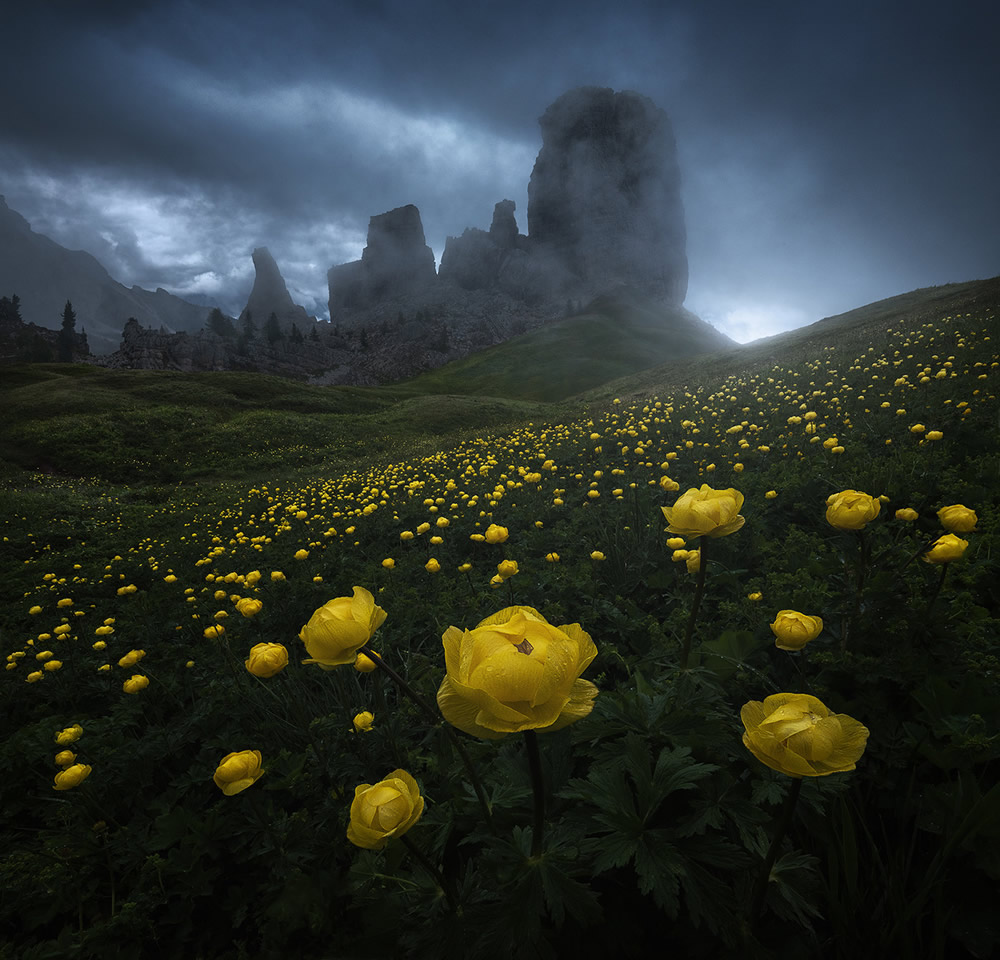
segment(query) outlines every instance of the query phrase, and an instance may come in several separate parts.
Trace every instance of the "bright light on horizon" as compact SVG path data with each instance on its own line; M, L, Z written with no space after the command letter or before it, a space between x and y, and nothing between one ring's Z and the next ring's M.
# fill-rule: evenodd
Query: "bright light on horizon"
M811 317L802 309L780 305L769 305L755 304L735 306L725 303L705 301L686 303L687 308L740 344L745 344L804 326L817 318Z

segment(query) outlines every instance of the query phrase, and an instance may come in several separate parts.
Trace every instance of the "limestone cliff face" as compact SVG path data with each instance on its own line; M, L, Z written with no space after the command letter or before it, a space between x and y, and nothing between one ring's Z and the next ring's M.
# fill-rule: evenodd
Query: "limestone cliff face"
M622 284L676 305L683 303L687 288L686 234L674 137L668 116L649 99L631 91L589 87L569 91L554 102L540 118L542 145L529 181L528 225L530 240L550 253L574 276L580 288L594 295Z
M427 246L418 208L410 204L370 218L367 241L361 260L332 268L328 274L332 318L346 311L366 309L385 301L400 298L419 297L434 286L436 277L433 251Z
M467 228L461 236L448 238L437 276L433 272L433 255L425 244L418 209L409 205L372 218L363 259L329 270L330 319L347 327L367 327L389 313L433 306L435 313L462 327L471 303L503 317L520 314L516 324L530 327L564 314L568 303L580 304L622 288L675 307L683 302L687 287L686 236L674 139L669 119L651 100L636 93L588 86L562 95L540 118L542 145L529 181L528 234L518 232L513 200L497 202L489 229Z
M239 318L242 323L249 315L255 325L262 326L271 314L275 314L282 329L289 328L294 324L301 330L315 323L317 318L309 316L302 306L294 303L289 293L285 282L273 257L265 246L254 249L252 256L255 269L255 281L247 304Z

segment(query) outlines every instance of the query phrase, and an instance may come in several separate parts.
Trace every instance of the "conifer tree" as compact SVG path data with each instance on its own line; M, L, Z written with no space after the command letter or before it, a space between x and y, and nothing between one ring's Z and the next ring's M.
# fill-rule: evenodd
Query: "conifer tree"
M62 316L62 326L58 338L58 356L59 362L73 362L76 316L71 303L67 299Z
M273 344L282 339L284 335L281 329L276 313L272 311L268 317L265 326L265 335L268 342Z

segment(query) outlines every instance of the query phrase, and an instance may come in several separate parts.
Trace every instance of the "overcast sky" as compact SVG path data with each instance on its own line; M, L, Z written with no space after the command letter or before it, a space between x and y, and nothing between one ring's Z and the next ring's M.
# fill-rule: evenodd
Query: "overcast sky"
M0 16L0 192L36 229L67 247L89 250L124 284L209 295L234 316L244 306L253 280L252 248L268 245L296 301L321 318L327 316L327 268L360 257L370 216L414 202L438 262L447 238L470 226L488 228L496 200L513 199L520 232L526 232L527 183L541 142L537 118L558 95L580 84L635 90L653 99L673 120L682 175L690 267L687 307L741 342L787 329L913 288L1000 274L1000 55L1000 6L995 0L823 2L816 0L573 1L564 3L391 0L272 2L212 0L31 0Z

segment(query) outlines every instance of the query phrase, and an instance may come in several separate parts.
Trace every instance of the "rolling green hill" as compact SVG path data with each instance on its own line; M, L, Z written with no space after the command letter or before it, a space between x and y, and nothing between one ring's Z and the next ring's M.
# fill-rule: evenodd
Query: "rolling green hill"
M277 476L305 469L352 469L372 460L423 454L458 436L497 431L527 420L565 416L582 402L670 390L673 386L706 382L771 364L796 366L826 346L877 343L896 319L919 320L1000 307L1000 278L916 290L741 347L716 334L717 352L692 356L715 332L682 309L666 317L660 309L619 300L595 303L589 313L567 318L407 381L378 387L314 386L274 376L234 372L194 373L112 370L81 364L37 364L0 368L0 475L15 477L25 470L130 483L159 483L240 476L264 469Z
M543 401L560 401L614 378L626 376L670 360L684 359L711 351L738 351L740 346L682 308L668 308L630 297L600 298L590 305L587 312L552 322L523 335L452 362L400 385L416 392L485 395Z

